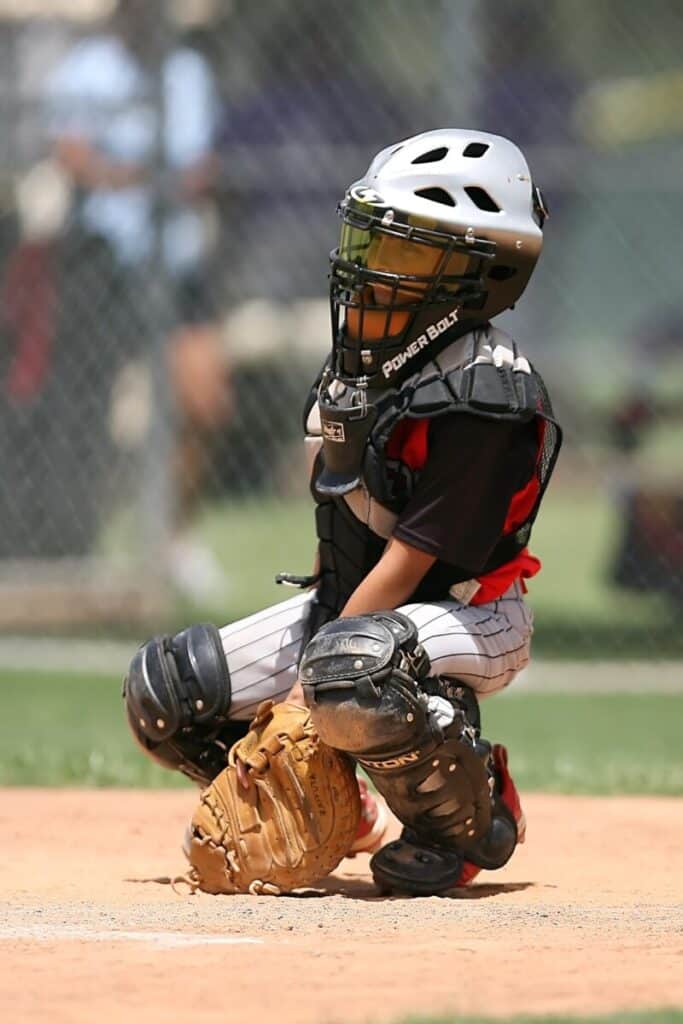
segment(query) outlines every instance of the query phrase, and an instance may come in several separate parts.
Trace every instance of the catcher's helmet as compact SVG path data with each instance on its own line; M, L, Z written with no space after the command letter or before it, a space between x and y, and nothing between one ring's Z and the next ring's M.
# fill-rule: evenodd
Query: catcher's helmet
M445 129L423 133L380 151L363 177L350 186L338 209L343 223L339 247L331 253L331 300L333 343L332 372L346 382L365 378L370 387L387 386L408 366L408 373L424 362L456 324L468 327L484 322L513 305L525 289L542 247L542 227L547 212L540 192L533 184L527 162L517 146L503 137L476 131Z

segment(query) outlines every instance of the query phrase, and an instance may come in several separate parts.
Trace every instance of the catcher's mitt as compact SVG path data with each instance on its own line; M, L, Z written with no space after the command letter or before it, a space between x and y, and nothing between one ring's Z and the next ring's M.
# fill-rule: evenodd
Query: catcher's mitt
M360 810L359 791L350 759L320 741L306 708L287 703L264 702L259 707L248 734L231 747L228 765L202 793L200 803L192 819L185 850L192 866L188 879L194 887L212 893L277 894L309 884L331 872L349 850L358 828Z

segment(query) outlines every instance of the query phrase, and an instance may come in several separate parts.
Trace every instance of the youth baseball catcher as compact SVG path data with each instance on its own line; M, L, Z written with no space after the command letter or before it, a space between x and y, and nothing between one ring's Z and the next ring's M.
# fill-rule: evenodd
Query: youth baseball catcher
M541 251L546 206L520 150L505 138L476 131L438 130L418 135L381 151L340 203L341 238L331 257L332 351L311 390L303 417L319 546L314 577L283 577L304 589L300 595L219 629L206 624L148 642L134 657L124 688L129 723L138 742L154 758L206 785L185 844L197 884L212 892L281 892L323 877L349 849L377 849L371 862L374 879L383 890L431 895L465 884L481 870L501 868L524 837L524 820L504 748L482 738L478 701L506 687L528 662L533 617L524 600L525 582L541 565L528 549L529 536L558 455L561 437L543 381L512 338L490 323L493 317L514 305L524 291ZM352 765L361 765L404 827L399 840L380 846L384 829L372 795L356 786Z

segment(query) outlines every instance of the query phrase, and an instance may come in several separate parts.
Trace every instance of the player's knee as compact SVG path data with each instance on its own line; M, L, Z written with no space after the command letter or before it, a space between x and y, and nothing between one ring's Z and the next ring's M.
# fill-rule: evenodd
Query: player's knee
M439 738L457 716L462 731L483 760L490 754L490 745L480 738L480 714L477 696L470 687L456 679L432 675L429 657L419 642L416 625L401 612L391 611L338 619L322 627L306 647L300 665L300 674L305 698L321 738L330 745L361 758L388 750L399 752L411 749L417 739Z
M358 756L411 747L415 739L427 726L427 698L419 684L429 674L429 661L417 640L417 630L411 620L397 612L380 612L357 617L337 619L320 629L306 647L299 668L306 702L311 709L312 718L322 739L331 746Z
M132 660L122 688L128 721L134 736L143 748L156 759L170 766L183 768L182 746L195 746L198 736L215 734L227 720L231 697L230 674L217 627L209 624L194 625L174 636L155 637L139 648Z
M144 644L133 657L124 685L124 697L129 716L133 716L136 724L152 740L166 740L184 726L212 724L225 718L230 705L230 675L217 628L209 624L194 625L174 636L156 637Z

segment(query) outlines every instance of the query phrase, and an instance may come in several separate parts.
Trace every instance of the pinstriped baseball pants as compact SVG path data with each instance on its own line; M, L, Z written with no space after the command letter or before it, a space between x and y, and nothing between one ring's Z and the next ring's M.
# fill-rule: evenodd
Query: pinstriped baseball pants
M533 614L524 601L520 583L515 583L499 600L479 606L467 606L455 600L404 605L399 610L411 618L418 628L419 638L429 656L434 673L458 679L472 688L482 698L505 688L528 662L533 624ZM307 592L223 627L220 633L231 677L232 697L230 717L237 720L251 719L259 703L266 699L282 701L296 681L300 643L312 594Z

